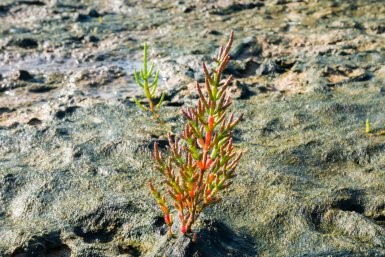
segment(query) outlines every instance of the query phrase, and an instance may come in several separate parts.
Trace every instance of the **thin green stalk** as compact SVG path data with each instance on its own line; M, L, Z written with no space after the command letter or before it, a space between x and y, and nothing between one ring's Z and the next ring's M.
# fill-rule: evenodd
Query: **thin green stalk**
M148 107L140 103L139 100L134 97L133 99L137 106L142 110L151 112L155 120L160 124L164 124L163 120L160 117L159 113L159 109L163 103L165 95L165 93L162 93L160 99L156 105L154 102L154 98L156 91L159 75L159 71L156 71L155 75L153 75L154 67L154 63L151 64L150 69L148 69L148 46L145 42L143 52L143 69L138 72L134 69L134 78L137 84L143 89L144 95L148 102ZM150 82L150 78L153 78L152 82Z

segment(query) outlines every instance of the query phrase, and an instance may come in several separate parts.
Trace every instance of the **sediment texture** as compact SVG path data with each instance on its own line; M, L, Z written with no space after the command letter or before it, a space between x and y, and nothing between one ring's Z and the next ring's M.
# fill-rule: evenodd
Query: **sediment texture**
M165 253L169 256L385 256L385 251L385 18L385 7L382 1L163 1L84 0L78 1L17 1L3 0L0 6L0 256L157 256ZM233 184L221 203L207 209L196 224L197 238L180 237L167 242L165 225L146 185L150 179L160 183L151 155L154 141L165 149L167 131L181 132L184 122L179 109L195 105L197 97L194 87L195 80L202 81L201 61L210 62L218 46L225 43L231 30L235 32L235 40L231 55L232 61L224 73L236 77L230 88L234 98L233 111L246 114L234 134L236 147L244 153ZM166 92L165 105L161 111L167 126L160 126L133 104L132 96L142 96L132 77L133 69L141 66L143 42L150 44L150 60L154 60L161 75L159 92ZM365 133L365 119L371 122L371 133Z

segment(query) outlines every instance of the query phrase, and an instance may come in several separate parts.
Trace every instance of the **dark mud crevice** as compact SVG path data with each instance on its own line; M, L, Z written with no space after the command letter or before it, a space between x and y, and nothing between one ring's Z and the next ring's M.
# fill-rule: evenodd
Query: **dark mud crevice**
M5 199L8 198L12 198L16 193L17 195L17 188L19 188L24 182L22 177L21 179L21 177L11 173L9 173L0 178L0 197Z
M56 112L55 117L60 120L65 118L73 114L76 110L80 108L79 106L71 106L64 109L65 110L60 110Z
M314 229L319 232L324 233L324 231L321 225L322 218L325 212L326 212L326 208L327 207L318 205L319 206L315 206L313 210L310 213L310 221Z
M129 213L134 211L137 209L129 203L122 203L113 205L112 204L99 207L96 211L88 214L87 216L81 217L77 223L74 227L74 233L78 236L83 238L84 242L89 243L97 243L95 242L107 243L113 241L116 233L123 223L122 213Z
M381 204L379 205L374 207L374 209L370 216L367 218L369 218L375 222L378 225L384 228L385 228L385 204Z
M86 231L84 228L80 227L75 227L74 229L74 233L78 236L83 238L84 242L89 243L96 243L94 242L103 243L107 243L112 241L116 232L116 229L110 230L105 229L107 228L101 228L96 230L90 231Z
M41 1L31 1L19 0L21 1L16 1L13 3L12 4L0 5L0 17L6 15L11 9L12 8L19 5L36 6L43 6L47 5L43 2Z
M323 223L323 219L325 214L328 210L335 209L348 212L355 212L359 214L363 215L365 211L364 191L362 190L347 188L337 190L330 195L330 200L325 199L325 203L326 202L330 201L330 203L320 204L321 205L316 205L310 213L310 220L314 227L314 229L322 233L327 233L329 228L324 227L322 223Z
M235 84L236 88L235 90L239 92L234 92L234 99L243 100L249 100L251 97L256 95L256 92L250 90L250 86L247 84L236 81L234 84ZM234 90L230 89L230 92Z
M42 86L38 86L29 88L28 91L32 93L45 93L55 89L57 88L55 87L43 85Z
M364 202L364 198L365 194L363 190L357 189L346 188L335 191L332 196L333 202L330 207L333 208L339 209L343 211L352 211L356 212L360 214L364 213L365 209Z
M291 69L296 65L298 60L294 59L294 60L287 59L281 58L283 59L278 59L275 61L277 65L283 69L285 71L287 71Z
M44 2L40 1L18 1L17 4L20 5L24 4L25 5L29 5L42 6L47 5Z
M223 71L224 74L236 76L234 77L238 78L246 78L254 75L259 67L260 67L260 63L257 62L252 59L248 59L246 60L231 62L230 61L230 65Z
M181 236L178 238L167 242L163 249L158 253L162 253L166 256L185 257L195 256L206 257L219 257L228 256L241 257L256 256L257 254L252 237L246 234L238 235L222 222L215 220L204 220L203 228L198 231L195 235L189 236Z
M256 8L259 8L264 6L264 3L262 2L255 2L253 3L234 3L224 8L218 8L213 10L209 12L211 14L223 16L221 15L227 15L236 13L244 10L248 10Z
M154 151L154 144L156 143L158 145L159 149L164 150L166 150L169 145L169 143L168 139L154 139L156 140L151 140L151 142L150 142L146 145L146 149L147 147L151 152Z
M119 254L128 254L130 256L134 257L138 257L142 256L142 252L141 252L140 248L137 247L132 245L126 244L123 245L121 244L118 245L118 250Z
M327 86L331 87L336 86L340 86L354 82L362 82L367 81L373 78L373 75L368 72L365 72L365 73L358 76L346 79L340 82L334 83L328 83Z
M78 159L82 157L82 156L86 156L91 159L89 160L95 161L97 152L95 148L95 145L91 142L83 142L85 143L81 143L74 146L73 157L76 159Z
M15 109L11 109L7 107L0 107L0 115L4 114L5 113L10 113L15 111Z
M9 10L10 10L12 5L0 5L0 17L1 17L7 14Z
M358 104L338 103L330 103L330 104L324 107L319 110L323 115L334 115L335 117L348 114L350 116L355 115L360 117L364 117L367 108L365 106Z
M166 222L165 224L164 217L160 216L158 216L154 218L151 224L153 230L161 235L166 235L167 231Z
M101 155L105 156L109 156L113 154L113 153L117 151L118 147L123 143L123 141L122 139L118 139L113 141L112 141L107 144L103 146L99 152Z
M373 158L383 152L385 148L385 144L380 144L362 145L361 143L361 147L354 147L350 145L346 146L338 145L332 145L330 149L326 149L325 153L321 155L323 156L321 160L326 166L332 164L341 163L345 163L350 161L358 165L363 165L370 164ZM353 141L351 144L355 144Z
M274 133L276 133L285 129L283 122L278 118L274 118L270 120L266 123L266 124L261 130L261 136L268 136Z
M244 141L241 135L241 130L239 129L234 129L233 132L234 130L233 142L237 144L239 144Z
M219 221L213 220L204 220L204 228L198 233L196 242L190 245L186 252L188 256L208 256L206 257L213 256L256 256L257 254L255 248L254 243L251 236L243 235L238 235L223 223Z
M180 107L184 105L184 102L178 101L168 101L164 103L164 106L175 107Z
M322 142L318 140L310 140L310 141L304 144L299 145L295 147L291 150L289 155L286 157L286 161L293 165L303 165L314 166L319 165L319 161L316 157L316 154L317 148L322 147Z
M11 257L52 257L56 256L65 257L71 257L71 249L67 245L63 243L60 237L60 232L53 232L40 236L33 236L26 244L22 246L17 248L11 255Z
M71 252L72 252L70 248L66 244L62 244L62 245L47 250L47 254L46 257L71 257Z
M239 44L235 46L234 50L230 53L231 57L231 60L241 60L249 58L258 57L262 54L262 48L260 44L257 40L255 36L251 36L251 37L246 38ZM235 61L231 61L230 63L230 67L233 62ZM251 58L251 61L255 62L255 60Z
M333 204L332 208L336 208L341 210L344 211L355 212L361 214L363 214L365 209L360 203L356 202L356 199L350 198L352 199L346 199L340 200Z
M286 71L284 67L282 67L280 63L279 64L276 60L270 59L266 59L266 60L262 62L262 63L256 71L256 75L261 76L273 77L277 75L277 74L281 74L285 72Z
M32 38L20 38L22 39L11 40L9 43L9 45L14 45L21 48L28 49L33 49L38 47L38 41Z
M39 119L37 118L34 118L30 119L27 123L28 125L33 126L41 125L42 123L43 122Z
M184 103L183 99L179 99L176 101L175 102L174 98L179 96L180 92L186 88L181 87L183 88L176 89L166 92L165 96L164 97L164 101L163 105L167 106L176 107L180 107L184 105ZM154 98L156 104L159 100L159 98Z
M377 222L381 223L385 223L385 215L381 215L379 216L378 216L375 218L372 219L375 220Z
M55 6L57 8L63 9L67 9L67 11L71 11L73 12L77 10L82 10L86 8L86 6L80 3L76 4L72 4L73 2L72 0L72 3L68 3L67 1L67 3L57 2Z
M384 228L385 230L385 215L381 216L378 217L373 219L374 222L378 225Z

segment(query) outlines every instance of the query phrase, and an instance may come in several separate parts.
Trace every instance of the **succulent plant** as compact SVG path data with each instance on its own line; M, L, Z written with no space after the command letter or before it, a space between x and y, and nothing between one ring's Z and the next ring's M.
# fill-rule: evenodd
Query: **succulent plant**
M227 89L232 79L232 75L223 81L222 74L230 59L229 53L234 37L232 32L226 47L219 47L219 52L215 60L215 66L211 73L204 62L203 69L205 76L205 90L196 82L196 87L199 97L196 108L181 110L187 120L184 130L179 137L173 138L169 134L168 141L169 145L167 149L168 157L164 158L157 144L154 147L154 156L157 168L163 176L166 187L166 193L161 194L150 181L150 188L164 215L164 220L168 227L169 235L173 235L171 228L173 221L172 215L167 203L166 194L173 201L173 205L176 209L181 223L181 232L185 234L191 232L191 228L204 208L221 201L221 192L230 186L235 175L235 170L241 158L241 153L235 151L233 143L233 130L243 117L234 118L234 113L229 114L228 109L231 104L231 97Z
M134 78L137 84L144 90L144 94L147 99L150 105L147 107L143 105L134 97L133 99L138 107L145 111L150 111L158 122L162 122L161 121L158 110L161 106L163 102L165 94L163 93L160 98L159 102L156 104L154 103L154 99L156 92L159 76L159 71L156 71L154 76L153 74L154 68L154 64L153 62L148 70L148 45L145 43L144 45L143 68L140 72L134 71ZM153 77L153 82L149 82L151 77Z

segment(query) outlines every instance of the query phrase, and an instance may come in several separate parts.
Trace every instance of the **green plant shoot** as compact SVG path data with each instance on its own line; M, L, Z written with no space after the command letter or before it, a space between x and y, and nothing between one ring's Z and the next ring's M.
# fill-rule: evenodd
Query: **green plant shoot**
M145 111L148 111L152 113L155 119L159 122L161 122L158 111L162 104L164 99L165 93L162 93L161 97L157 104L154 103L154 97L156 93L157 86L159 75L159 71L156 71L154 76L153 74L154 70L154 64L153 62L148 70L148 46L145 42L144 46L143 69L138 72L134 69L134 78L137 84L144 90L144 94L148 101L149 105L147 107L140 103L139 100L134 97L133 99L138 107ZM149 79L153 77L153 81L151 83Z
M367 134L371 133L371 127L369 119L366 119L365 128L365 133Z

